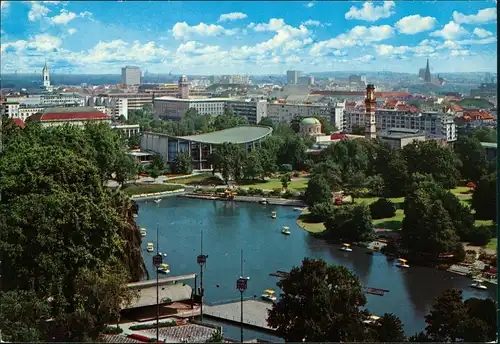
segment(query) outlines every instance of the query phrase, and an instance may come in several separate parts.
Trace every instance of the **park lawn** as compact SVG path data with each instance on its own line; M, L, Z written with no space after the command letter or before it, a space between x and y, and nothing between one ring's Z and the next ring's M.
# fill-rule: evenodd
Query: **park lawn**
M493 226L493 221L491 220L475 220L474 226L475 225L476 227L483 226Z
M486 246L486 249L497 250L497 238L492 238Z
M224 184L220 179L216 177L211 173L202 173L204 174L195 175L183 178L178 178L164 181L166 182L164 183L171 184L183 184L187 185L196 184L207 185L211 184L218 185L224 185Z
M310 233L320 233L325 231L326 229L323 222L315 222L311 221L308 215L311 213L307 209L303 211L303 213L298 217L297 222L298 226Z
M378 228L382 228L396 230L400 230L402 226L402 222L404 218L404 211L401 209L397 209L394 217L372 220L374 227Z
M264 189L271 190L275 189L282 188L282 182L278 179L274 178L264 182L260 181L244 181L240 187L246 189L250 188L259 189ZM298 180L293 180L289 183L288 188L293 190L302 191L307 188L308 180L306 179L300 179Z
M373 203L379 199L381 197L357 197L359 198L354 198L354 203L361 204L359 203L364 203L368 205L372 204ZM404 197L398 197L396 198L387 198L391 201L396 204L399 204L404 202Z
M127 184L123 186L123 191L130 196L135 195L150 193L155 193L169 191L173 191L182 189L181 186L174 185L156 184L135 183L131 184Z

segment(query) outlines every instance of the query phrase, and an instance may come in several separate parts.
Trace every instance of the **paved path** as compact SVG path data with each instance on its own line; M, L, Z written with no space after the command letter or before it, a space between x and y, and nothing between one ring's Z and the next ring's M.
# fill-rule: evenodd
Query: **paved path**
M251 300L243 301L243 312L244 310L243 321L244 324L251 325L271 330L273 329L267 325L268 310L271 309L271 304L266 302ZM236 302L214 306L204 306L204 314L214 317L229 321L240 322L241 315L240 301Z

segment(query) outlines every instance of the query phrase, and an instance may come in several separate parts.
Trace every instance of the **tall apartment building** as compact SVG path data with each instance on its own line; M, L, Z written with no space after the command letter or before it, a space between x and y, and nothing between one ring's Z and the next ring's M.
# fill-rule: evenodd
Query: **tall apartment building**
M118 99L122 98L127 99L127 106L128 110L139 110L143 109L144 105L153 103L153 93L109 93L105 94L100 94L96 97L101 97L113 99Z
M140 85L141 83L141 71L139 67L133 66L127 66L122 68L121 73L121 84L126 85Z
M245 117L247 118L249 124L257 125L263 118L267 117L267 105L268 105L266 100L253 100L255 99L238 100L227 100L227 108L232 110L235 115Z
M287 83L290 84L297 84L299 83L300 73L299 71L295 71L291 70L292 71L287 71L286 76L287 74Z
M92 106L103 112L113 119L119 119L122 115L126 120L128 117L128 98L121 98L99 97L91 97L87 99L87 106Z
M427 138L444 139L448 142L456 141L457 137L457 130L454 117L443 113L433 112L414 113L406 111L387 109L377 109L375 112L375 122L377 131L395 128L416 129L424 131ZM346 111L347 123L347 129L351 129L354 127L366 127L366 113L364 109Z

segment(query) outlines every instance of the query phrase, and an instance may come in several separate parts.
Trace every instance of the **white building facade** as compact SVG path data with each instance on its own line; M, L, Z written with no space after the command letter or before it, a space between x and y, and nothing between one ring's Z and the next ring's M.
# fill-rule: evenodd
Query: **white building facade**
M140 85L141 81L141 71L139 67L133 66L127 66L122 68L121 75L121 84L128 85Z
M182 99L171 97L154 98L153 108L154 114L156 119L171 120L180 120L189 109L193 109L197 110L198 114L203 115L217 116L223 114L226 107L226 103L232 99L228 98L185 99Z
M235 115L245 117L247 118L249 124L258 124L263 118L267 117L267 105L268 105L266 100L259 100L248 99L244 100L227 100L227 108L232 110Z

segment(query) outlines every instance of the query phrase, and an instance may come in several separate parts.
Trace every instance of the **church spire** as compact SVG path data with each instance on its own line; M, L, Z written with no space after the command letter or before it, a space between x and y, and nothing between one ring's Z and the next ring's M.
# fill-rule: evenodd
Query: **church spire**
M426 82L430 82L432 81L431 78L430 68L429 63L429 59L427 59L426 69L425 70L424 81Z

